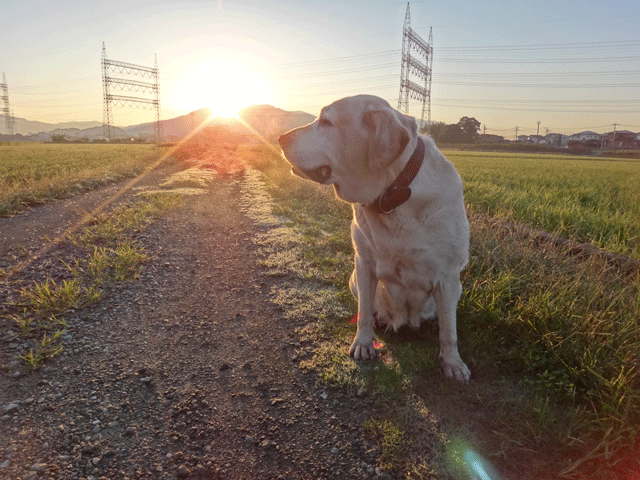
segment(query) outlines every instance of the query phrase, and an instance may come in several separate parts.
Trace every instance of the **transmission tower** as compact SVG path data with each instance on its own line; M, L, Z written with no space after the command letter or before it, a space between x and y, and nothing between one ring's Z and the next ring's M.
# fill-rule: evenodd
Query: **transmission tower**
M156 119L154 126L154 132L155 138L158 143L162 141L162 127L160 117L159 84L159 75L156 55L154 68L148 67L107 59L105 45L103 41L102 53L103 107L103 123L104 135L107 139L111 140L111 126L113 122L112 107L119 106L155 109ZM131 91L140 92L148 97L142 97L123 95L115 95L111 93L111 89L123 91ZM127 78L116 78L110 76L110 71L130 76ZM145 82L132 79L131 75L142 78L151 78L153 82Z
M432 27L430 31L428 43L412 30L410 24L410 9L408 2L403 29L402 57L400 85L400 92L398 102L398 110L408 114L410 97L422 101L421 125L424 123L425 111L427 111L428 124L431 124L431 87L433 52L433 44ZM410 80L412 74L424 82L424 87ZM412 52L416 52L420 59L413 57Z
M10 111L10 106L9 102L8 89L5 73L3 71L3 81L0 85L0 100L2 104L0 111L5 117L6 130L9 135L13 135L13 131L14 123L13 117Z

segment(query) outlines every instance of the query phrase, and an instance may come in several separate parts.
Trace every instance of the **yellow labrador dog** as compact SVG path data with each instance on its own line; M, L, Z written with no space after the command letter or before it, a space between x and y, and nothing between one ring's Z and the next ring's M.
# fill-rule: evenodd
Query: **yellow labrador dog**
M405 323L417 329L422 321L437 317L439 322L440 362L446 377L468 382L471 373L460 357L457 346L456 309L461 293L460 273L468 261L469 227L464 206L462 181L454 167L440 152L430 138L419 135L415 120L400 113L379 97L361 95L341 99L323 108L319 117L312 123L284 134L278 139L285 157L292 165L293 173L321 184L333 184L337 197L353 205L353 218L351 230L355 253L355 268L350 281L351 289L358 302L357 332L349 353L356 359L375 358L374 322L396 329Z

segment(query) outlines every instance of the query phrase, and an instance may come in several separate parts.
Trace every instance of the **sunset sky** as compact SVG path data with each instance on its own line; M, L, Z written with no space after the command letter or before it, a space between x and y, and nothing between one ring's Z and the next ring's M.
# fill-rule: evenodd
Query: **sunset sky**
M2 0L0 15L0 73L6 73L11 107L16 117L47 122L102 120L102 88L100 55L104 40L108 58L152 67L157 54L160 76L162 118L171 118L206 106L216 115L228 115L249 104L266 103L288 110L302 110L316 115L322 106L344 96L366 93L384 97L395 107L398 101L403 22L407 3L393 0L322 2L316 0L167 2L133 0L125 2L47 1ZM521 133L534 134L540 120L540 132L574 133L582 130L611 131L615 122L618 130L640 131L640 1L510 1L431 0L411 2L411 27L426 40L433 26L434 50L432 96L432 120L455 123L463 116L477 117L487 132L514 138L516 125ZM127 125L152 120L152 111L119 107L114 110L114 124ZM419 116L421 104L413 100L410 113Z

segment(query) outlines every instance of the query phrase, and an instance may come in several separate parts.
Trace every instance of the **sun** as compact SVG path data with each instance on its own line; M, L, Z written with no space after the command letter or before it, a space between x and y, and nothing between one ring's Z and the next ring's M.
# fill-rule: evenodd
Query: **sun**
M209 108L211 112L211 117L235 117L242 108L256 104L271 103L272 95L266 83L255 73L240 65L227 62L223 63L213 62L199 68L191 73L185 80L180 101L181 107L192 111L201 108Z

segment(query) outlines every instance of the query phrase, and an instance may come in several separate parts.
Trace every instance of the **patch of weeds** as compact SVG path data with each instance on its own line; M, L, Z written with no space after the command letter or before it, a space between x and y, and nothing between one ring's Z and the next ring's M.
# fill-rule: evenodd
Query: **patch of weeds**
M10 315L9 318L15 322L20 330L20 334L35 341L37 347L31 348L29 352L18 357L25 363L30 370L34 370L38 368L48 359L53 357L62 351L61 338L62 333L67 326L65 319L52 314L42 315L40 311L35 313L24 308L22 313L17 315Z
M58 284L54 280L47 278L45 282L41 283L35 282L32 289L23 288L21 295L27 308L39 316L44 317L51 315L61 314L72 308L76 308L80 306L84 298L83 293L83 289L80 283L79 279L65 280Z
M94 251L87 261L87 269L95 284L101 285L123 281L135 280L139 274L139 265L147 261L148 257L141 246L133 242L129 239L125 239L118 243L115 248L94 247Z
M386 469L394 469L403 462L408 449L404 433L401 427L396 423L392 423L389 419L372 418L364 422L363 426L365 430L371 437L375 439L380 449L382 467Z
M19 356L31 370L35 370L39 368L49 359L60 353L62 350L62 346L60 342L61 331L58 331L49 337L46 333L42 335L35 349L31 349L28 353Z

